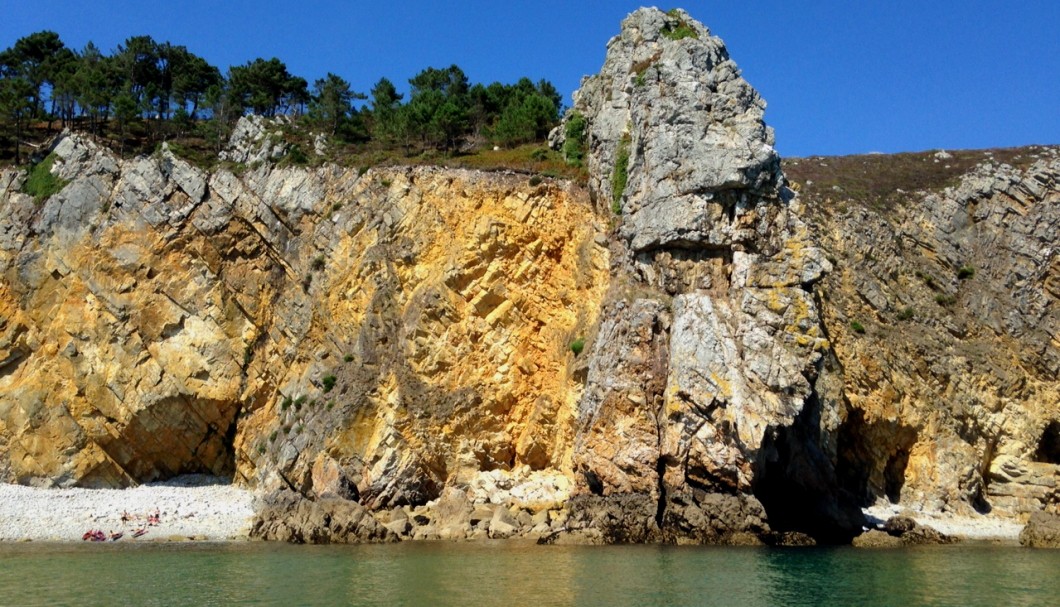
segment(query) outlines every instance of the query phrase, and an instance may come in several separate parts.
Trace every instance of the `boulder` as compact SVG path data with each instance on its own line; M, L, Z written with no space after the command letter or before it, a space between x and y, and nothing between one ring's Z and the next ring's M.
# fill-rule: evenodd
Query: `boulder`
M1019 536L1020 545L1035 548L1060 548L1060 515L1043 512L1033 513Z

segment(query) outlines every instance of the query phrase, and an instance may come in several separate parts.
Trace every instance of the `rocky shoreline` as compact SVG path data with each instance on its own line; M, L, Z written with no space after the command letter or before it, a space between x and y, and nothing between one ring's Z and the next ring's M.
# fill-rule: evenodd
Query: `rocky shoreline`
M522 540L545 544L599 544L629 541L674 541L658 536L639 536L634 522L614 519L612 528L600 525L600 505L577 499L536 510L523 506L473 501L465 491L451 489L429 504L371 512L356 502L332 496L310 501L290 491L262 495L211 477L194 475L128 489L37 488L0 483L0 541L80 542L86 531L100 530L107 534L122 532L119 542L170 541L246 541L256 539L294 543L384 543L406 541ZM893 547L920 544L980 543L1018 544L1024 524L988 516L959 516L946 513L910 512L894 507L877 506L865 510L868 521L878 527L854 539L855 547ZM801 545L814 543L788 534L776 534L771 542L748 533L716 538L715 543L734 545ZM148 524L148 517L158 511L158 524ZM141 537L133 538L136 529L147 530Z

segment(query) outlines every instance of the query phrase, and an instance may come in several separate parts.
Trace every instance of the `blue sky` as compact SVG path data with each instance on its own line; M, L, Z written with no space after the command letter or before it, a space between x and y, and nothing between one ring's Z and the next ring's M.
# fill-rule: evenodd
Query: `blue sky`
M994 147L1060 142L1060 0L824 0L812 1L780 0L729 1L687 0L679 4L724 40L744 75L769 102L765 119L776 129L778 150L786 156ZM405 87L407 79L426 66L460 65L473 81L513 81L522 75L549 79L569 97L583 75L596 72L602 64L607 40L617 32L621 18L641 4L634 1L507 0L358 2L333 0L182 0L175 2L68 0L5 0L0 21L0 48L7 48L19 37L45 28L57 31L69 46L81 48L89 39L108 52L129 36L143 34L185 46L222 68L258 57L280 57L293 73L312 81L331 70L350 81L357 90L367 91L382 75Z

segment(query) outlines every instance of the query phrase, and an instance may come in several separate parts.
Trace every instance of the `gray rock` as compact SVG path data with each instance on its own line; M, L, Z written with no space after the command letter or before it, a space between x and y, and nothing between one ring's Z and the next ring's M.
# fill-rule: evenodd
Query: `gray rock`
M763 123L764 101L739 74L722 41L684 12L643 8L625 18L620 34L610 41L602 72L585 80L575 95L572 110L588 118L590 186L608 203L616 196L625 217L622 231L635 251L683 243L726 245L739 240L742 217L754 208L757 198L776 199L782 179L772 131ZM624 192L613 193L611 178L620 155L628 154L628 182ZM675 41L666 34L683 26L695 34ZM552 145L560 144L557 132Z
M242 116L232 131L226 149L220 153L220 159L248 165L281 158L289 146L282 138L269 136L269 131L282 125L288 118L282 116L271 119L256 115Z
M489 534L492 539L504 539L512 536L516 534L520 528L519 524L516 520L506 508L501 507L496 509L489 525Z
M1021 545L1036 548L1060 548L1060 515L1043 512L1037 512L1032 514L1026 525L1020 534L1019 539Z
M285 490L265 495L255 502L255 519L252 525L251 537L294 543L328 544L333 543L380 543L397 541L397 534L381 524L356 502L331 498L311 501L294 492Z

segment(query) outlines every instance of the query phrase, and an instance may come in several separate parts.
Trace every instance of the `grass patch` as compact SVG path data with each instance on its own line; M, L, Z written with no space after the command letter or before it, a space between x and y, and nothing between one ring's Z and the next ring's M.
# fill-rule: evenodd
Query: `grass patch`
M975 271L974 267L968 266L962 266L957 273L957 278L960 280L966 280L975 277Z
M671 40L677 41L686 38L693 38L698 39L699 35L680 15L677 9L672 9L666 13L667 15L677 20L676 23L667 23L661 31L662 35Z
M866 330L864 326L858 321L855 320L850 322L850 328L856 333L860 334L864 334Z
M625 133L619 143L616 152L615 164L613 169L611 178L612 194L612 211L617 215L621 215L622 211L621 203L628 181L628 167L630 156L630 146L631 142L630 135Z
M915 317L915 310L911 306L907 306L900 311L897 316L898 319L903 321L910 320Z
M328 375L322 379L323 391L325 393L329 393L333 389L335 385L337 380L336 376L332 375Z
M23 193L33 196L38 203L42 202L58 192L65 186L67 182L57 177L51 172L55 159L55 154L49 154L46 158L32 167L22 188Z

